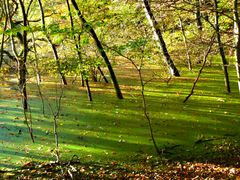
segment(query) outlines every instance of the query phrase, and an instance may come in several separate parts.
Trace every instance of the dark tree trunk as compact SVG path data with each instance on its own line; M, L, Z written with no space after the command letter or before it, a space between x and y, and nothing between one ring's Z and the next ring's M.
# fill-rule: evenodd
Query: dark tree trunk
M1 44L1 48L0 52L1 50L0 54L1 52L0 57L0 69L2 66L3 60L4 48L5 34L5 33L2 34ZM8 17L7 13L5 13L5 17L6 15L5 20L4 27L3 31L5 32L7 28ZM5 11L6 12L7 12L6 3L5 5L5 0L4 0L3 5L3 7Z
M228 67L228 62L227 62L224 50L223 45L221 41L220 29L219 24L219 19L218 4L218 0L214 0L215 16L215 27L217 39L219 51L221 56L223 67L224 74L225 80L225 86L228 93L230 93L230 83L228 74L227 65Z
M101 68L100 67L99 65L98 67L97 67L105 82L106 83L108 83L108 81L103 72Z
M93 81L94 82L98 82L97 73L96 69L94 68L96 67L91 67L90 70L91 78Z
M90 87L88 79L85 79L87 89L88 97L89 101L92 101L92 96Z
M116 77L113 69L106 53L102 45L102 44L98 38L98 37L94 30L87 22L81 13L81 12L75 0L71 0L72 3L77 12L78 16L86 30L90 33L94 40L98 49L98 50L105 62L109 71L111 78L113 82L114 86L117 96L119 99L123 99L123 95L122 94Z
M199 31L202 31L203 25L202 24L201 17L201 13L200 8L201 10L200 4L200 0L195 0L196 12L196 16L197 26Z
M27 32L25 29L23 32L23 51L23 59L22 57L19 61L19 78L20 76L19 82L19 86L23 96L23 108L26 112L28 109L27 97L26 82L27 69L26 66L28 50L27 33ZM21 10L22 8L23 19L23 23L24 27L27 27L28 25L27 18L27 14L26 14L24 5L22 1L20 0Z
M84 87L85 85L84 79L84 75L82 73L81 76L81 86Z
M145 12L148 20L153 30L155 37L156 41L157 40L160 47L160 49L161 49L165 59L165 63L168 65L170 72L171 75L176 76L180 76L180 74L173 61L171 58L162 35L162 33L159 27L158 23L155 18L151 10L150 5L148 0L142 0L144 5Z

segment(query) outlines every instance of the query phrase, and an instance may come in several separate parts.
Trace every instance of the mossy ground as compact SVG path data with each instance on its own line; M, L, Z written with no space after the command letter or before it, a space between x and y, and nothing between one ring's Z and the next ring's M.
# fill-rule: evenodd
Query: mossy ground
M197 85L193 96L184 105L183 101L190 91L193 82L198 72L197 68L192 72L188 72L185 68L181 70L182 77L174 78L167 83L162 77L156 77L145 85L145 91L148 112L152 122L154 133L158 146L163 152L162 159L169 159L181 161L195 160L200 161L208 161L215 156L213 152L214 147L225 143L234 144L239 144L240 136L240 123L239 96L234 67L230 65L229 70L232 92L228 95L225 90L222 70L220 65L214 64L210 67L206 67ZM93 102L88 101L85 89L77 79L72 85L69 77L69 85L65 87L58 122L59 141L61 160L68 160L75 154L84 162L89 161L100 162L137 163L150 156L157 157L150 136L148 124L142 112L142 100L137 72L129 64L128 68L119 68L115 70L124 95L124 100L117 100L112 84L96 83L91 83ZM42 114L42 105L36 85L32 80L28 80L28 90L35 144L31 142L21 109L21 98L19 94L13 87L17 87L17 83L10 81L11 79L5 77L1 87L0 102L0 169L12 169L17 168L30 161L55 161L54 150L55 146L53 130L53 118L48 104L56 111L56 101L61 93L59 83L56 85L56 78L50 77L44 77L41 87L45 102L45 115ZM159 69L143 69L144 80L147 81L152 78L152 72L160 71Z

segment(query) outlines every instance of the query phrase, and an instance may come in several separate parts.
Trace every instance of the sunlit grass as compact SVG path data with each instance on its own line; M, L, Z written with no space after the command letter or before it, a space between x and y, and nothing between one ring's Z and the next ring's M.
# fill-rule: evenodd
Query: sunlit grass
M85 88L81 86L79 81L72 85L71 84L64 88L61 111L58 121L59 138L61 159L66 160L76 155L84 161L100 161L105 162L112 161L127 162L131 163L139 156L146 154L156 155L152 143L147 122L143 115L142 108L142 102L138 78L136 73L132 68L128 68L123 71L116 71L125 97L123 100L118 100L115 96L115 92L111 84L109 85L97 83L91 83L93 98L93 102L88 102ZM183 101L190 91L193 82L198 71L190 72L185 71L181 78L174 78L168 83L164 80L158 77L146 84L145 91L147 103L147 109L153 125L154 134L159 148L162 149L176 145L179 147L173 156L181 157L181 153L185 153L189 156L199 153L199 149L195 149L195 142L202 138L214 138L223 139L230 136L234 139L239 139L239 127L240 123L239 118L240 113L239 108L239 95L237 91L236 78L232 82L232 94L226 94L224 87L222 72L221 68L217 68L207 67L197 85L194 94L184 105ZM0 115L0 168L15 168L28 161L35 160L43 161L50 160L55 160L54 151L55 146L53 130L53 116L49 108L49 103L55 112L56 110L56 105L55 101L61 93L59 83L56 85L52 77L50 81L44 82L41 86L45 101L45 115L42 114L42 104L35 84L29 82L28 87L29 95L29 103L31 108L34 133L36 143L32 143L23 116L21 109L21 102L19 98L18 92L10 89L1 94ZM145 80L151 79L150 72L146 72L149 74L144 76ZM230 77L235 77L233 67L230 71ZM127 77L125 73L129 73Z

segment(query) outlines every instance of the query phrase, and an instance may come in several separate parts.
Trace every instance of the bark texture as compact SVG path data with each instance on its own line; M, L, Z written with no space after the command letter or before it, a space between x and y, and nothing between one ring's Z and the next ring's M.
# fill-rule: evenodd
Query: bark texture
M225 86L228 93L230 93L231 89L230 91L230 83L229 79L228 70L227 68L228 64L225 54L223 46L221 39L220 29L219 24L219 19L218 4L218 0L214 0L215 17L215 27L217 39L219 52L222 60L223 69L224 73Z
M171 58L167 48L166 44L162 35L162 33L159 27L158 23L153 14L151 9L150 4L148 0L142 0L143 2L145 13L148 20L153 30L154 36L156 40L157 41L160 48L161 49L164 56L164 60L167 65L169 68L170 74L174 76L180 76L180 74L173 61Z
M236 69L238 82L239 94L240 92L240 33L239 35L240 30L240 26L239 11L239 2L238 0L234 0L234 28L235 44L235 51L236 65Z

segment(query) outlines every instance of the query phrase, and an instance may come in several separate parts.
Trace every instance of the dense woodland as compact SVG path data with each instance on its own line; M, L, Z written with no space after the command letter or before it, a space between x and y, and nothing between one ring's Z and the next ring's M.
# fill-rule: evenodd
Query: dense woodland
M12 131L7 126L8 119L12 112L6 108L5 101L12 99L17 100L17 112L26 131L17 128L18 133L8 135L21 136L22 130L27 136L28 141L34 144L38 143L36 124L45 118L52 122L49 130L41 130L44 135L52 134L52 139L47 139L54 145L48 153L53 155L55 164L48 165L53 169L60 165L64 168L65 176L73 179L81 176L88 177L84 172L93 172L89 178L140 178L135 174L140 174L142 179L147 178L178 178L182 176L184 167L191 173L185 173L185 177L211 177L211 173L207 173L206 169L214 169L212 165L193 165L200 167L203 176L194 173L191 168L191 160L198 162L198 152L192 153L195 158L179 160L176 149L183 145L169 142L159 144L162 132L166 136L169 128L158 124L165 122L170 116L170 111L176 111L173 120L181 118L182 109L189 108L189 115L182 118L190 123L192 118L200 119L208 121L207 116L214 120L221 119L221 114L228 116L223 118L222 126L230 120L232 127L222 133L218 128L210 137L201 134L191 143L200 144L211 142L219 139L225 141L211 144L214 148L226 143L230 155L220 159L212 158L214 165L222 163L231 169L221 175L222 170L212 173L213 177L234 178L239 177L239 164L240 156L237 150L239 146L239 120L240 66L240 2L236 0L136 0L87 0L57 0L53 1L39 0L0 0L0 65L1 91L0 98L1 115L0 129L4 131ZM100 170L96 164L92 171L89 165L79 170L76 164L82 151L77 151L77 155L67 151L69 163L64 156L61 138L65 132L61 128L63 119L69 114L75 114L76 118L86 117L86 129L78 122L74 123L84 132L88 127L87 119L91 116L86 116L78 110L88 108L102 113L109 108L120 120L113 123L116 127L121 120L118 110L122 108L122 113L129 117L129 124L134 117L139 118L145 128L138 131L145 131L150 142L152 151L147 151L145 159L146 166L156 166L156 170L151 168L134 174L129 173L128 169L117 169L114 161L110 163L113 167L105 166ZM30 174L41 170L32 162L19 164L28 168L33 166L38 170L11 173L1 172L7 176ZM124 140L120 132L117 141L121 143L128 141L127 136ZM128 175L120 177L110 171L121 171ZM161 169L163 163L166 168L172 169L167 174ZM83 96L70 96L71 90L77 94L83 92ZM76 101L83 102L80 105L69 106ZM224 163L226 158L236 164ZM135 103L138 107L130 112ZM169 158L168 153L177 155ZM84 141L84 135L77 141ZM216 157L222 152L216 150ZM16 102L8 107L16 107ZM211 117L205 113L211 113L215 109ZM138 154L145 154L144 149ZM69 139L73 135L69 132ZM215 105L213 98L217 99ZM114 117L106 120L112 121ZM202 163L206 162L200 158ZM97 174L104 171L102 175ZM4 136L3 132L0 137ZM167 166L172 163L171 167Z

